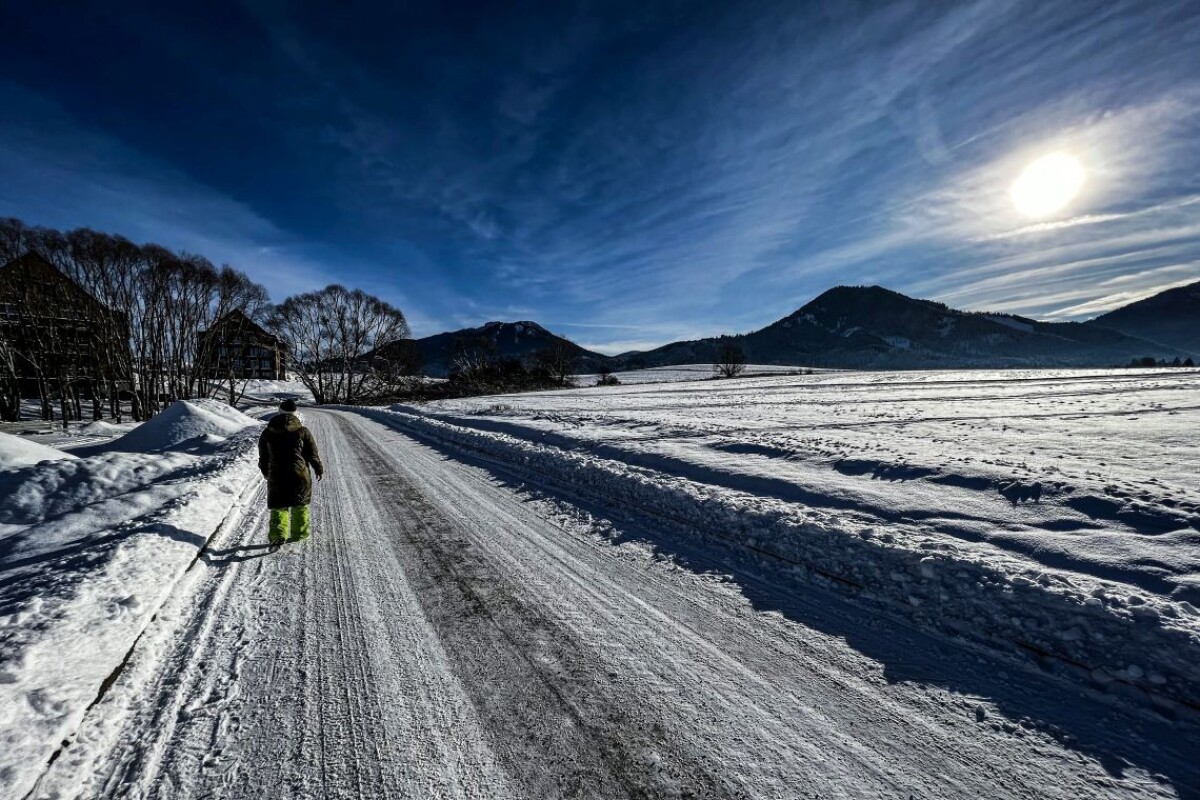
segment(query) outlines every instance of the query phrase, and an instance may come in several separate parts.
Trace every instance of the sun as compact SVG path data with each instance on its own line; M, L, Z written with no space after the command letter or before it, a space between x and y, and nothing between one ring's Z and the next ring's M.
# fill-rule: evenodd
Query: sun
M1054 152L1036 159L1025 168L1011 186L1009 192L1016 209L1023 215L1036 218L1048 216L1062 209L1078 194L1086 179L1086 173L1079 159L1065 152Z

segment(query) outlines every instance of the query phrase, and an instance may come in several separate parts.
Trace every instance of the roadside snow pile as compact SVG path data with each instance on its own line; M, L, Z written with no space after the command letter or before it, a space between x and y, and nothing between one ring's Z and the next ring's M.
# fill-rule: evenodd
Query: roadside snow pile
M75 459L74 455L10 434L0 433L0 470L34 465L44 461L65 460Z
M0 472L0 523L31 525L78 510L85 510L89 519L102 529L112 521L98 515L88 506L118 497L125 508L133 499L129 494L167 476L179 477L178 473L186 467L195 466L198 459L181 453L144 454L115 452L101 455L42 463L31 467ZM40 537L37 544L45 545L44 537ZM10 547L14 546L11 539L5 542Z
M111 449L129 452L151 452L177 447L186 442L194 441L211 444L228 437L259 423L252 418L225 403L210 399L174 401L165 409L127 434L111 443Z
M210 454L108 452L77 459L61 454L59 460L0 470L0 797L25 797L53 753L72 734L90 704L211 535L224 520L232 517L260 483L255 464L257 429L238 433L237 418L208 411L203 404L186 404L193 407L174 412L151 445L196 432L195 418L208 425L218 418L232 437L216 446Z
M134 422L128 423L114 423L103 420L97 420L82 426L78 431L83 434L97 436L107 436L112 437L127 434L138 427L139 423Z
M1109 691L1130 693L1166 708L1178 703L1200 707L1200 488L1194 484L1200 461L1194 440L1200 373L1062 372L848 374L563 392L453 401L417 408L398 406L378 416L425 439L496 461L517 475L557 491L731 541L802 569L803 573L927 626L1038 657L1065 671L1082 671Z

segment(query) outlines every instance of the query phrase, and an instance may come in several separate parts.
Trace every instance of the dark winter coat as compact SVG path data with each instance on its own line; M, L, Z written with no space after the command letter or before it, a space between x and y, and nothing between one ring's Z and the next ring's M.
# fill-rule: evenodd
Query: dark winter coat
M320 477L324 471L313 436L296 415L281 412L269 421L259 440L259 469L268 482L268 507L272 509L306 505L311 502L312 484L309 467Z

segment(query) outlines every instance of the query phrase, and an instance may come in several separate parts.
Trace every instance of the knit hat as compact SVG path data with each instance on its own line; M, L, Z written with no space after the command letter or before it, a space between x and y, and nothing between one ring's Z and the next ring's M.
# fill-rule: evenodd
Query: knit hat
M279 408L282 412L293 413L297 411L297 405L295 401L291 399L287 399L282 401Z

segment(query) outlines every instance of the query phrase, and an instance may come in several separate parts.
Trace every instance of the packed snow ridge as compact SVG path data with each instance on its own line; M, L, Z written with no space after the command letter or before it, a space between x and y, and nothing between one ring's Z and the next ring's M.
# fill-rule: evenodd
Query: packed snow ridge
M123 451L140 452L157 451L184 445L215 444L255 423L254 419L225 403L209 399L176 401L148 421L122 437L112 444L112 448Z

